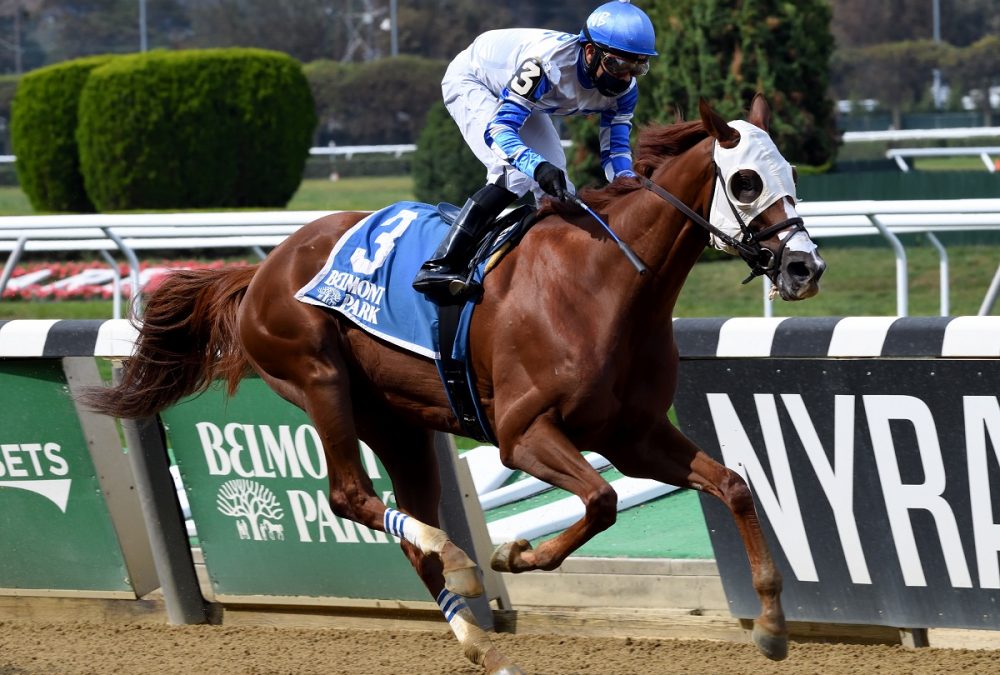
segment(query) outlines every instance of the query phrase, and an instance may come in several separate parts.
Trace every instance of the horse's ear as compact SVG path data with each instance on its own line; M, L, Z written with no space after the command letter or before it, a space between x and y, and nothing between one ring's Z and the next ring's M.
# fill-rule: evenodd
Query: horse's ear
M740 137L739 132L728 124L707 102L703 97L699 102L699 110L703 124L707 132L716 139L721 147L726 148L730 148L734 147L738 144Z
M748 121L766 132L769 131L769 126L771 114L770 108L763 94L758 92L754 97L751 106Z

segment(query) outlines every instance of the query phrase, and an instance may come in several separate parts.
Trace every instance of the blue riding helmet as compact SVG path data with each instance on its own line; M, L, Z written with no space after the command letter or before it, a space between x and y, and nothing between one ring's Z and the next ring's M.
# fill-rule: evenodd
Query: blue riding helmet
M602 49L619 53L648 56L658 56L655 47L655 33L651 20L641 9L631 4L626 0L618 0L603 4L592 12L578 38L580 42L591 42Z

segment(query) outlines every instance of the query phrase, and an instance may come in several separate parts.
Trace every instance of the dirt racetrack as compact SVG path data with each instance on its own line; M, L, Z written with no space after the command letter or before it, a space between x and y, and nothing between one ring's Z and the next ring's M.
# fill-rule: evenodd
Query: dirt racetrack
M199 675L255 673L390 675L409 673L423 675L479 673L464 658L448 631L383 631L207 626L175 626L140 624L46 623L23 621L0 621L0 675L43 673L113 675L195 673ZM884 674L1000 673L1000 652L936 649L907 650L901 647L845 645L792 644L788 660L775 664L758 655L751 645L716 641L595 638L499 634L495 641L529 673L540 675L596 674L607 675L657 675L669 673L741 674L745 673Z

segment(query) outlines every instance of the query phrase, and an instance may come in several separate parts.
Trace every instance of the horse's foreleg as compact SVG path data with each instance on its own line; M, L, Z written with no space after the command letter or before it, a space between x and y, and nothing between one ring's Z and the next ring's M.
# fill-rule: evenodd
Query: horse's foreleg
M430 432L408 425L374 404L362 404L359 408L358 426L362 437L378 455L392 480L396 504L400 511L434 529L439 526L440 485L437 460ZM481 627L461 596L446 588L444 568L441 557L427 554L405 538L400 541L401 547L430 593L435 598L453 633L461 645L467 658L490 673L521 673L520 669L494 646L488 634Z
M371 529L381 530L407 541L425 555L435 556L442 561L446 587L456 594L468 597L479 596L483 589L476 564L438 528L402 511L387 507L375 494L373 486L360 461L350 404L337 406L336 401L344 402L344 398L329 390L325 396L314 392L308 398L307 412L315 424L323 444L329 468L330 496L331 507L335 514L362 524Z
M550 570L557 568L570 554L598 533L613 525L617 516L617 493L583 457L580 452L553 421L548 414L534 420L524 433L510 443L501 442L501 454L506 465L523 471L550 484L568 491L580 498L585 508L585 516L557 536L532 549L526 540L505 543L495 551L490 564L497 571L520 572L539 569Z
M616 453L612 460L617 468L628 476L654 479L662 482L701 490L718 498L730 509L747 552L751 569L753 584L761 603L761 613L754 622L753 639L762 653L773 660L781 660L787 656L787 629L780 601L782 581L761 530L751 491L740 475L714 460L668 422L656 423L651 432L633 452Z

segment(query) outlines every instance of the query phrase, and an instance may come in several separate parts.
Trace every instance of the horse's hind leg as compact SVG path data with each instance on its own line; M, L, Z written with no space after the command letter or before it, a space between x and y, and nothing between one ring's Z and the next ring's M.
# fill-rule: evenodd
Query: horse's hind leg
M378 455L392 479L396 504L400 511L421 521L431 527L439 527L440 484L437 460L430 431L408 425L374 404L363 403L358 405L359 415L357 421L361 436ZM405 539L400 539L401 547L430 593L437 601L452 631L462 646L466 657L490 673L507 673L511 675L522 672L494 646L488 635L478 624L472 612L461 598L446 588L441 559L425 553Z
M425 554L442 558L448 589L463 596L476 596L482 593L482 585L474 562L447 538L441 530L387 508L375 493L371 479L364 470L359 454L349 371L341 353L334 319L298 303L282 306L284 325L296 327L295 331L282 335L266 329L258 314L258 306L267 304L259 300L248 306L241 317L241 336L249 361L271 388L284 398L303 409L312 421L322 443L328 468L330 506L335 514L368 527L405 538Z
M664 420L655 424L652 430L634 451L617 453L609 457L618 469L628 476L653 479L674 485L691 487L713 495L722 501L731 511L748 555L752 576L752 581L761 603L761 613L754 622L753 640L763 654L774 661L787 657L787 629L780 599L782 580L772 558L760 526L751 491L741 476L710 457L668 422Z

